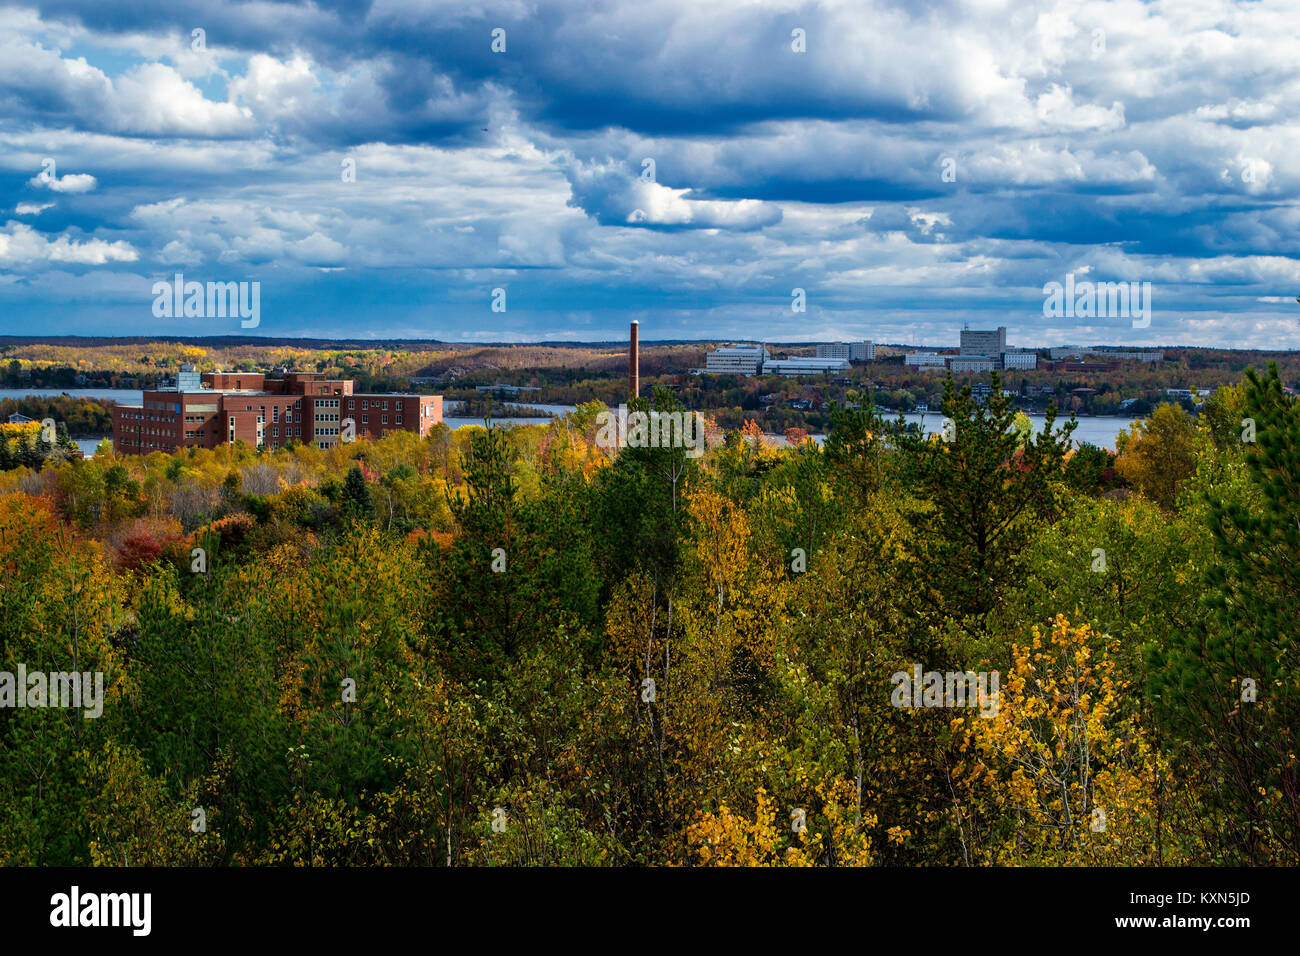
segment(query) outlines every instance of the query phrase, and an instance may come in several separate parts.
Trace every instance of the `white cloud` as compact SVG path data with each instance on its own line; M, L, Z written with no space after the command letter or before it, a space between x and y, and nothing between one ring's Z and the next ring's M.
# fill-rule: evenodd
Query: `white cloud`
M216 137L246 135L253 132L255 128L249 111L232 103L218 103L206 99L198 89L171 67L160 63L150 63L134 68L117 79L115 87L118 128L136 133Z
M65 174L61 176L48 176L42 173L29 180L29 184L41 188L47 188L54 192L67 193L83 193L94 189L97 184L96 178L89 174Z
M0 233L0 261L10 265L42 261L91 265L102 265L112 262L134 262L140 257L128 242L120 240L112 242L96 239L78 242L63 234L51 242L24 223L9 221Z
M566 171L572 185L574 202L602 223L615 224L749 230L762 228L781 221L781 209L776 205L755 200L722 201L691 198L690 190L673 188L631 173L621 164L587 165L572 162Z

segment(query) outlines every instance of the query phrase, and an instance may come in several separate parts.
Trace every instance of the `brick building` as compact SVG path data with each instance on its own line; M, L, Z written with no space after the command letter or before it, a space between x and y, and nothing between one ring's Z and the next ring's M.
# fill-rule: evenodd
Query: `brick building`
M406 430L425 436L442 418L442 397L410 394L357 394L352 380L334 380L317 373L286 373L283 378L269 378L260 373L218 372L198 374L183 370L174 389L144 391L141 406L115 406L113 413L113 442L116 452L127 454L145 454L155 451L173 452L186 447L213 448L239 439L253 447L279 448L292 441L329 447L340 442L348 419L354 422L356 437L380 438L389 431Z

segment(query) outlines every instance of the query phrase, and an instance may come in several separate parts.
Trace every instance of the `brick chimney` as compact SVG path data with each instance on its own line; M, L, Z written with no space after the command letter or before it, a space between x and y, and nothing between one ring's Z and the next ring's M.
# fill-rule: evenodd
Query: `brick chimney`
M638 320L632 320L630 327L629 372L629 387L630 397L638 397L639 393L639 325Z

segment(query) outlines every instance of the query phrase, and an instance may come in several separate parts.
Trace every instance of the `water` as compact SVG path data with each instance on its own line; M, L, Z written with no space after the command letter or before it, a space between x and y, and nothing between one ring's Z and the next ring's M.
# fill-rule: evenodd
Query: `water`
M139 405L142 401L142 391L127 389L61 388L0 388L0 399L7 398L41 397L46 398L67 395L73 398L102 399L111 399L121 404Z
M562 417L566 414L575 411L577 406L512 402L501 402L502 406L508 408L529 408L536 409L546 412L552 417ZM542 417L528 418L521 417L508 419L502 418L493 420L520 422L544 423L548 420ZM462 403L455 400L445 400L444 405L444 411L456 411ZM463 421L481 424L481 419L458 418L457 421ZM451 421L454 419L448 418L444 421Z
M1075 445L1086 443L1100 447L1114 449L1118 432L1129 427L1132 419L1125 417L1080 417L1071 439ZM905 421L916 424L929 431L939 431L942 417L940 413L932 411L927 413L908 413L904 415ZM507 407L524 405L546 411L557 417L576 410L576 406L506 402ZM493 420L499 423L522 424L544 424L547 419L533 418L505 418ZM482 425L482 419L456 418L444 419L452 429L472 424ZM1037 432L1041 432L1045 424L1045 416L1030 414L1029 418ZM1054 424L1054 430L1059 431L1069 417L1058 416ZM892 413L884 416L887 423L896 420L898 413ZM825 435L811 435L819 445L824 441ZM448 402L449 407L456 403Z
M547 425L552 419L532 417L518 418L514 417L506 418L492 418L493 425ZM485 424L484 419L478 418L444 417L443 422L452 430L468 426L481 426Z
M1079 417L1077 426L1072 435L1072 440L1075 445L1087 443L1103 448L1115 449L1117 432L1128 429L1132 419L1125 417ZM919 425L928 432L940 431L942 415L934 411L926 413L909 413L904 415L905 421ZM1029 419L1033 424L1036 433L1042 431L1045 423L1045 416L1030 414ZM1058 416L1054 424L1054 431L1059 431L1068 420L1068 416ZM885 417L887 421L897 420L897 413Z
M560 405L529 403L522 403L507 402L502 403L508 407L525 407L537 409L547 412L554 417L561 417L568 413L576 411L577 406L573 405ZM538 421L541 419L532 419Z
M1129 427L1131 420L1126 417L1080 417L1073 438L1076 444L1087 443L1106 448L1114 448L1118 432ZM31 395L42 397L48 397L66 394L73 397L112 399L123 404L140 404L143 394L138 390L108 389L0 389L0 398L19 398ZM910 413L903 415L906 421L917 424L929 431L939 431L941 415L934 411L926 413ZM506 406L537 408L555 417L560 417L575 410L577 406L506 402ZM544 424L550 419L525 417L493 418L494 424L509 425L529 425ZM482 418L464 417L448 417L443 419L450 429L483 424ZM86 455L93 455L102 437L75 439ZM1028 415L1037 431L1041 431L1045 420L1042 415ZM455 411L456 402L450 401L444 403L449 411ZM1067 420L1058 416L1056 424L1057 429ZM825 435L813 435L819 445L824 439ZM892 421L897 415L888 415L885 420Z

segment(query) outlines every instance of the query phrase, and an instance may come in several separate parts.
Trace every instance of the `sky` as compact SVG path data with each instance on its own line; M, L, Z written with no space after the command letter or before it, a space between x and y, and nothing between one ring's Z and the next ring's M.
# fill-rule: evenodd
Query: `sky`
M1022 0L798 2L715 0L519 0L248 2L56 0L0 6L0 334L428 338L459 342L619 340L635 318L642 338L785 342L854 339L955 346L959 329L1006 326L1011 346L1118 344L1300 349L1300 2ZM1140 317L1112 308L1049 310L1047 288L1071 282L1137 283L1150 312ZM207 283L246 283L248 319L221 314L206 297ZM175 311L175 275L203 291Z

